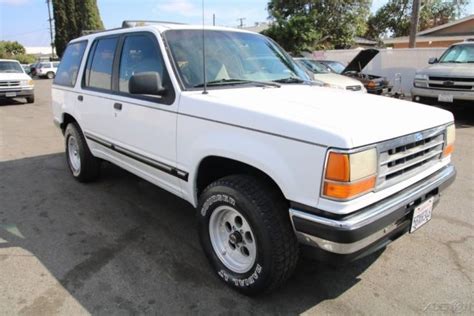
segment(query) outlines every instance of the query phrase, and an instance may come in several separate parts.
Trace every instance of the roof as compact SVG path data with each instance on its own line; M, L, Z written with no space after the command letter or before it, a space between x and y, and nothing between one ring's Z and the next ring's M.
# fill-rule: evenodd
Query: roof
M429 35L432 33L455 26L456 25L470 21L474 21L474 15L470 15L466 17L452 22L451 22L428 29L417 33L417 42L438 41L462 41L471 36L470 33L462 35L457 34L445 35ZM386 44L390 44L405 43L409 41L409 36L402 36L404 37L387 38L382 41ZM473 29L472 35L474 35L474 31Z
M457 41L461 42L465 40L467 36L458 35L456 36L429 36L417 37L416 41L418 42L441 41ZM384 39L383 42L386 44L391 44L406 43L410 40L408 36L405 36L401 37Z
M444 24L428 29L425 30L421 32L418 32L417 35L420 36L427 34L444 29L451 27L455 25L463 23L470 20L474 20L474 14L467 16L464 18L451 22Z
M12 59L0 59L0 62L15 62L20 63L16 60Z
M151 30L156 30L161 33L170 30L204 30L229 31L245 33L254 33L243 29L218 26L200 25L182 24L170 22L139 21L141 25L130 27L123 27L112 29L100 31L93 33L88 34L75 39L71 42L73 42L81 40L94 38L106 34L112 34L125 33L130 31Z

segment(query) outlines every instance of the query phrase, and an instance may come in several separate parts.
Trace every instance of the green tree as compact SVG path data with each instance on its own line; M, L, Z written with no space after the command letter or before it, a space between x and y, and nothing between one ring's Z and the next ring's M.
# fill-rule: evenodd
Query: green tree
M25 54L25 48L21 44L16 41L0 41L1 50L4 55L7 56L11 57L16 55Z
M35 61L35 57L31 55L26 54L25 48L19 43L15 41L14 42L10 41L0 41L0 59L11 59L18 60L20 63L25 64L33 63Z
M104 29L97 4L97 0L53 0L53 14L55 22L55 45L58 56L61 56L69 41L80 36L83 31L88 30L100 30Z
M412 6L413 0L389 0L388 3L381 7L375 14L370 16L368 20L367 27L366 37L376 40L389 35L394 37L405 36L409 34L411 19ZM423 0L421 7L420 14L419 31L420 31L450 22L460 17L470 0L444 1L446 0Z
M308 50L316 48L343 48L353 44L354 36L363 35L366 31L366 21L369 15L370 11L371 0L271 0L268 4L269 15L272 20L272 25L264 34L268 35L278 42L286 49L296 54L300 53L303 50Z

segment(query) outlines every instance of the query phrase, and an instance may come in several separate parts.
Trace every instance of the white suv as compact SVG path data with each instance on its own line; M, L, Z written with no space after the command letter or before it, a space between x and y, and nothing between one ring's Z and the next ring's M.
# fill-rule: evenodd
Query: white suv
M0 59L0 99L25 98L28 103L34 103L35 99L34 92L34 85L33 81L30 76L27 75L19 62L15 60Z
M61 62L41 62L35 65L33 72L33 75L41 78L44 77L49 79L53 79L56 75L57 70L60 63Z
M384 246L404 233L413 232L428 221L443 189L453 181L456 172L450 162L455 134L452 114L446 111L404 101L312 85L304 71L273 41L259 34L234 29L158 23L144 23L135 27L130 21L122 28L89 35L73 40L67 47L52 88L54 121L64 133L68 166L74 178L82 182L98 179L101 160L107 160L181 197L197 208L199 238L215 273L228 285L248 295L273 289L287 280L295 268L300 248L322 258L338 261L356 259Z

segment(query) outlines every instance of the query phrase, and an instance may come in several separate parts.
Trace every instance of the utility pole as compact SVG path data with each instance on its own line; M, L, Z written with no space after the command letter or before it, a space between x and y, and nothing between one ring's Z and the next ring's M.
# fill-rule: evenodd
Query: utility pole
M418 28L419 21L420 1L421 0L413 0L412 11L411 22L409 40L409 48L415 48L416 46L416 36Z
M54 48L54 44L53 31L53 27L52 22L53 20L51 16L51 6L50 4L51 0L46 0L46 3L48 8L48 12L49 20L48 18L49 23L50 37L52 53L52 57L53 59L55 55Z
M244 24L243 21L247 19L244 17L242 18L238 18L237 21L240 21L239 28L243 28Z
M213 15L213 26L217 25L215 24L216 20L215 13Z

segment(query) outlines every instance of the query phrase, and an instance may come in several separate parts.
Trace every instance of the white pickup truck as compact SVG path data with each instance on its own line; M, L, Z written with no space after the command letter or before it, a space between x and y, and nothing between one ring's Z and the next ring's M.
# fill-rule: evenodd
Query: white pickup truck
M271 40L259 34L234 29L153 22L144 23L124 22L123 27L86 36L71 41L65 52L52 88L52 104L55 124L64 132L67 162L73 177L82 182L98 179L101 161L109 161L186 200L197 209L198 229L201 243L215 273L228 285L248 295L269 291L284 283L294 270L301 248L321 258L338 262L356 259L384 246L406 232L413 232L428 221L442 190L454 180L455 170L451 163L455 131L452 113L443 110L405 101L315 86L289 55Z

